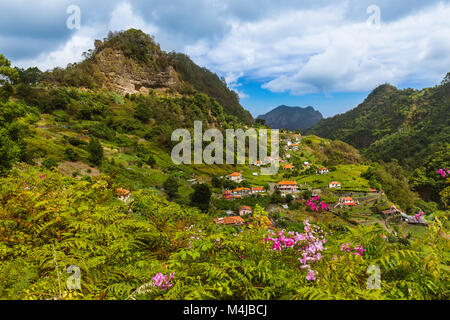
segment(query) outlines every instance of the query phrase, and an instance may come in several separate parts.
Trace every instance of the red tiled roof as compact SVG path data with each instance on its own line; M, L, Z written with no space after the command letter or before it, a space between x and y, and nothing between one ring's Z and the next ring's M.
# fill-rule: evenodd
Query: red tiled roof
M232 191L237 192L246 190L250 191L250 189L249 188L241 187L239 188L237 188Z
M241 173L237 172L234 172L229 175L229 176L238 177L236 176L241 176Z
M245 224L245 220L238 216L233 216L231 217L226 217L214 219L213 220L216 224L233 225Z
M116 190L116 194L119 196L127 196L130 192L131 191L121 188L117 188Z
M282 181L278 182L279 187L281 185L296 185L298 184L294 181Z
M264 187L253 187L252 190L255 191L263 191L264 189Z

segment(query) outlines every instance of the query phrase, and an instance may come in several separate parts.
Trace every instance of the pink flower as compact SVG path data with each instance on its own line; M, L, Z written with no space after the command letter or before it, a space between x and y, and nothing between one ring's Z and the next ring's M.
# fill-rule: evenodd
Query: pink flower
M171 273L169 278L165 275L161 273L156 274L152 279L154 286L155 286L163 290L167 290L168 288L173 286L170 282L174 277L175 276L175 272L174 272L172 273Z
M310 281L314 281L316 280L315 276L315 272L314 271L310 269L306 277L306 279Z

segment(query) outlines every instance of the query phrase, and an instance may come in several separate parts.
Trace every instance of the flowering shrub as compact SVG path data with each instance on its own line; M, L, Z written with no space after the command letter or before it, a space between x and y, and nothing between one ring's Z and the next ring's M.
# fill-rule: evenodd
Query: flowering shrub
M363 245L356 245L355 247L351 247L351 243L346 243L341 246L340 250L343 251L351 253L355 255L363 256L363 254L366 250L363 247Z
M307 277L308 280L315 280L315 273L310 268L310 263L316 261L321 260L322 256L321 252L325 250L324 245L327 241L325 237L326 235L319 226L311 225L308 220L304 220L304 233L293 232L289 232L287 238L284 234L285 230L281 230L278 234L274 233L268 235L264 240L266 242L272 241L272 249L280 252L282 248L291 248L296 247L301 256L298 260L300 261L302 269L307 268L310 270Z
M328 209L328 205L325 203L320 201L318 195L307 201L306 204L311 210L317 212L321 211L326 210Z
M436 171L436 172L442 176L443 178L447 178L445 177L450 176L450 170L449 170L445 168L442 168Z
M156 274L152 279L154 286L159 288L163 290L166 290L174 285L169 282L174 278L176 272L172 272L168 278L168 276L161 273Z
M417 221L420 221L420 219L424 214L425 213L421 211L416 215L414 216Z

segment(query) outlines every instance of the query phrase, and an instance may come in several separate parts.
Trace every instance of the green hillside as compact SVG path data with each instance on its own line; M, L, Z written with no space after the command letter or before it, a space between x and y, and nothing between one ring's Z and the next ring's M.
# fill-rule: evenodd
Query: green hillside
M179 128L193 129L194 120L201 120L204 128L246 128L252 121L223 83L216 85L217 76L192 64L188 57L163 53L151 38L136 30L113 33L104 41L98 42L83 62L42 74L35 68L24 70L11 67L9 61L0 54L0 299L61 300L154 300L227 299L231 300L310 299L448 299L449 265L448 180L435 172L448 161L444 142L434 158L412 173L393 157L389 162L366 159L358 149L346 142L282 130L280 134L280 169L272 175L261 175L261 167L268 167L273 159L259 159L265 162L234 165L174 164L171 158L172 132ZM409 118L417 111L413 108L407 111L407 120L400 117L388 121L423 130L418 123L433 121L442 135L449 121L427 113L420 120ZM367 100L394 101L399 91L392 87L381 87ZM372 290L367 285L369 267L377 265L382 273L380 289ZM70 287L70 265L80 269L79 287ZM440 101L445 101L447 85L427 90L442 93ZM297 186L295 191L283 193L281 185ZM393 205L400 211L390 215L383 213ZM370 144L361 148L366 156L372 148ZM403 214L412 219L419 213L422 220L405 220ZM268 129L257 122L255 130ZM421 101L416 91L410 99ZM378 134L375 141L384 141Z

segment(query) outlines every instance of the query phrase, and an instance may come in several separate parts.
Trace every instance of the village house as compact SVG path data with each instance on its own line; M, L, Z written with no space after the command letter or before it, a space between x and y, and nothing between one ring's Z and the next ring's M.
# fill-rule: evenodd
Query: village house
M322 167L318 169L317 173L320 174L325 174L329 173L329 170L327 168L323 167Z
M328 186L330 187L328 188L339 188L341 187L341 183L336 181L331 181L333 182L330 182Z
M117 188L116 190L116 194L119 200L124 201L122 202L127 202L129 200L130 196L130 191L122 188Z
M298 191L298 187L296 182L294 181L282 181L278 182L278 189L279 189L281 193L288 193L290 194L299 192Z
M251 192L253 194L264 194L265 192L264 187L252 187Z
M245 215L252 214L252 208L248 206L241 206L239 209L239 215L241 216Z
M227 178L228 180L233 181L239 183L243 181L241 173L237 172L234 172L227 176Z
M213 219L213 221L217 224L221 224L231 226L240 226L246 224L246 222L239 216L230 216L228 217L224 217Z
M284 166L283 165L283 170L293 170L294 166L292 164L288 164Z
M358 202L353 200L353 198L351 197L344 197L346 198L341 198L339 201L343 204L347 206L354 206L358 204Z
M233 194L238 195L244 196L248 196L249 195L251 191L250 188L240 187L238 188L237 188L233 190Z
M308 167L307 168L311 167L312 164L307 161L305 161L304 164L304 166Z
M372 193L377 193L378 192L377 189L369 188L369 192Z

